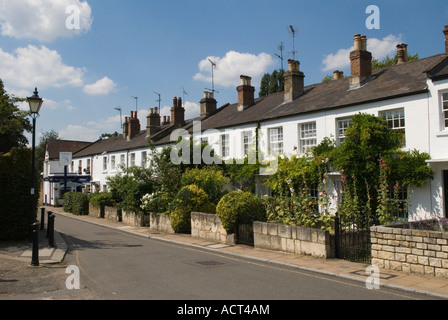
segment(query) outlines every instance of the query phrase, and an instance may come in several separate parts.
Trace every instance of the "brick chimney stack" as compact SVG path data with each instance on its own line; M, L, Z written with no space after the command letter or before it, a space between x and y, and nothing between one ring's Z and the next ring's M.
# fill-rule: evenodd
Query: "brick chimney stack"
M254 95L255 89L251 84L251 77L241 75L240 80L241 78L241 85L237 87L238 95L238 111L242 111L253 105L254 105Z
M173 102L173 106L171 109L171 125L184 125L185 121L185 110L182 105L182 98L178 98L174 97Z
M372 73L372 54L367 51L367 40L366 36L362 36L359 34L354 35L354 51L350 52L351 70L350 87L353 88L360 87L366 79L370 77Z
M128 131L129 127L128 126L129 122L128 121L128 117L125 117L125 121L123 125L123 138L127 138L128 136Z
M397 58L398 60L397 64L401 64L405 62L404 51L404 49L402 45L400 44L398 45L397 46Z
M131 115L129 119L126 119L128 128L127 131L127 137L126 135L127 140L131 140L134 137L139 134L141 129L140 122L137 116L137 111L131 111Z
M443 31L443 32L445 36L445 52L448 53L448 25L445 25L445 27Z
M335 70L333 74L334 74L334 80L344 79L342 78L344 78L344 74L343 71Z
M147 133L147 137L149 137L161 130L161 116L160 116L158 108L156 107L157 108L152 108L150 109L150 113L147 117L147 129L146 127Z
M200 114L202 118L205 118L217 109L217 102L214 98L214 96L213 92L209 92L207 91L205 92L204 93L204 97L200 102Z
M288 60L288 70L284 74L284 102L292 101L298 98L304 91L304 77L305 79L304 73L300 71L300 62L293 60Z

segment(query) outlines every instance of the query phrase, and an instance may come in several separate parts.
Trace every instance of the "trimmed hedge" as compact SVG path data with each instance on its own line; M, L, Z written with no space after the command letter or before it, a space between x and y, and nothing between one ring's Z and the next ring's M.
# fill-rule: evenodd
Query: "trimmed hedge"
M175 197L170 206L170 220L173 230L177 233L191 233L191 212L196 211L200 212L213 213L215 212L215 207L209 200L209 198L205 191L195 185L190 185L182 188Z
M63 209L65 212L69 212L74 214L77 215L88 215L89 213L89 198L87 194L81 193L80 193L69 192L64 195L64 202Z
M0 240L10 241L15 240L22 240L27 238L29 227L31 220L30 214L33 213L33 222L37 215L37 209L39 190L39 178L37 172L35 179L35 195L34 200L31 204L30 188L31 182L31 150L20 148L14 148L8 153L0 156Z
M266 212L260 199L251 193L240 191L234 191L225 195L221 200L216 208L216 213L221 220L223 227L228 232L234 232L236 225L250 224L256 221L266 221Z

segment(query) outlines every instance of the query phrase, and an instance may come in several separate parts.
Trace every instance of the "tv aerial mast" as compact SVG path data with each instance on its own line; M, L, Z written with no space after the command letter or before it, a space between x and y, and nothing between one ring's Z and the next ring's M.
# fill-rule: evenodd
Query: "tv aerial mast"
M186 97L188 94L188 92L184 89L186 88L182 87L183 91L183 101L182 101L185 106L185 101Z
M212 93L220 93L214 89L214 70L216 67L216 63L214 62L210 59L208 59L211 64L212 68L212 90L211 88ZM205 88L208 90L211 90L209 89Z
M280 50L280 55L276 54L275 54L281 61L281 69L284 70L283 67L283 62L284 60L283 55L283 51L285 48L283 44L283 42L278 46L279 52Z
M118 108L113 108L118 111L119 111L120 115L120 119L121 129L123 129L122 115L122 111L121 107L116 107Z
M138 97L133 96L132 99L133 97L136 101L136 110L138 113Z
M158 100L155 101L158 102L159 107L159 111L160 113L161 101L162 101L161 98L161 94L156 92L153 92L158 96Z
M291 24L288 28L288 30L292 37L293 43L293 50L292 52L293 56L293 60L295 60L295 56L296 52L295 47L295 39L297 31L297 29L292 25Z

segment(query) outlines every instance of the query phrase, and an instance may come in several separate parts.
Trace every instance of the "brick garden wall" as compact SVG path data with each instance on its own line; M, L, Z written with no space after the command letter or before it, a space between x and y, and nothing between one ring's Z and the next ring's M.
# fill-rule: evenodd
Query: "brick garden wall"
M372 265L385 269L438 277L448 278L448 233L424 230L406 229L404 228L379 226L371 228L372 256Z

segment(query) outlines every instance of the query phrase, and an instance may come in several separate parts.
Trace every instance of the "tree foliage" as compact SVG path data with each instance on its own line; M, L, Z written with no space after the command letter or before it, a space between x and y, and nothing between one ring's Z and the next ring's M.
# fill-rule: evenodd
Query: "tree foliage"
M267 73L264 75L261 81L260 89L259 94L260 97L267 96L271 94L284 91L284 71L285 70L282 69L278 70L274 70L271 74Z
M21 111L15 104L25 99L18 98L9 96L5 90L1 78L0 80L0 154L9 152L13 147L26 147L28 140L24 134L24 131L31 132L32 128L31 122L28 118L29 112Z

